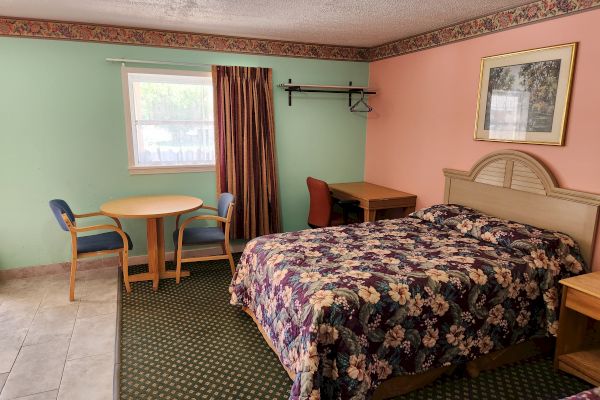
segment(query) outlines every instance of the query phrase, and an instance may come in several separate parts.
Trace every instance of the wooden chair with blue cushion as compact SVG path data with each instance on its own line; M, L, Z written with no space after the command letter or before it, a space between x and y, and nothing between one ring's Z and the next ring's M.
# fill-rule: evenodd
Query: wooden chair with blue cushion
M72 250L71 259L70 282L70 290L69 297L72 302L74 300L75 280L78 259L113 253L118 253L120 265L122 266L125 285L128 292L131 292L128 275L128 252L133 247L131 239L122 229L121 223L117 218L111 217L115 222L117 226L109 224L97 225L82 227L78 227L75 219L99 216L106 216L99 212L83 214L75 214L64 200L54 199L49 202L50 207L60 226L65 231L69 231L71 235ZM89 232L98 230L108 230L108 232L78 237L77 233Z
M176 261L176 283L180 283L181 273L181 264L184 262L192 262L229 259L232 276L235 271L235 266L230 247L230 228L234 205L234 196L229 193L222 193L219 197L217 208L206 206L201 208L216 212L216 215L198 215L188 218L179 226L180 215L177 216L176 223L176 229L173 233L173 239L175 247ZM183 246L191 246L212 244L216 243L220 244L224 254L218 255L188 258L182 258L182 250ZM191 222L199 220L204 221L214 221L218 222L220 226L214 227L187 227Z

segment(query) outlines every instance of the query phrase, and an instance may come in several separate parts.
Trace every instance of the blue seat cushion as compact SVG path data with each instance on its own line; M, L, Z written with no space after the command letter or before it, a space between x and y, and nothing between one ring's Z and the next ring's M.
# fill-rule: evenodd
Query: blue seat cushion
M223 232L220 228L216 227L189 227L184 230L183 235L183 245L195 245L213 243L217 242L221 242L225 240L225 236ZM178 236L179 230L173 231L173 239L176 247L178 243Z
M113 250L123 248L123 242L121 237L117 232L111 231L111 232L79 237L77 239L77 253L86 253L107 250ZM130 251L133 247L131 239L127 233L126 234L129 244L128 248Z

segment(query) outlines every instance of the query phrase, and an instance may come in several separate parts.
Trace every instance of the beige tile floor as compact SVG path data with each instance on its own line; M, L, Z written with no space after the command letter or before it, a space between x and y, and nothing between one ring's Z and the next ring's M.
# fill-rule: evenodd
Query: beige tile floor
M113 400L116 354L118 277L116 268L104 268L77 273L76 301L68 302L68 274L60 274L4 281L0 283L0 399L39 400L53 399L68 400Z

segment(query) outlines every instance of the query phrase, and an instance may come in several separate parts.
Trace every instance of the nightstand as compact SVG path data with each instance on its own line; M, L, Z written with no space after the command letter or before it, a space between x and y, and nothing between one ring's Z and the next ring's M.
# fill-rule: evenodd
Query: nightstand
M595 272L561 280L563 287L555 361L555 367L563 371L576 376L596 386L600 386L600 344L593 345L589 343L590 335L589 329L595 321L600 321L600 272Z

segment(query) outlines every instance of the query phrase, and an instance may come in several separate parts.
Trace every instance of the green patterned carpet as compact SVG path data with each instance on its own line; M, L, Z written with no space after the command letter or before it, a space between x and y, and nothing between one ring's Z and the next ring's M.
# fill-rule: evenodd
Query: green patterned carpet
M162 280L158 292L153 292L150 282L132 283L132 294L127 294L122 286L121 325L121 378L120 383L121 399L131 400L152 399L287 399L291 382L278 360L264 340L251 319L237 307L229 305L228 285L231 278L228 262L215 261L191 265L192 277L184 278L179 286L172 280ZM460 372L440 379L430 386L401 397L402 400L495 399L557 399L588 389L591 385L565 374L554 372L550 356L543 356L481 374L477 379L470 379ZM145 270L143 266L131 267L132 273Z

